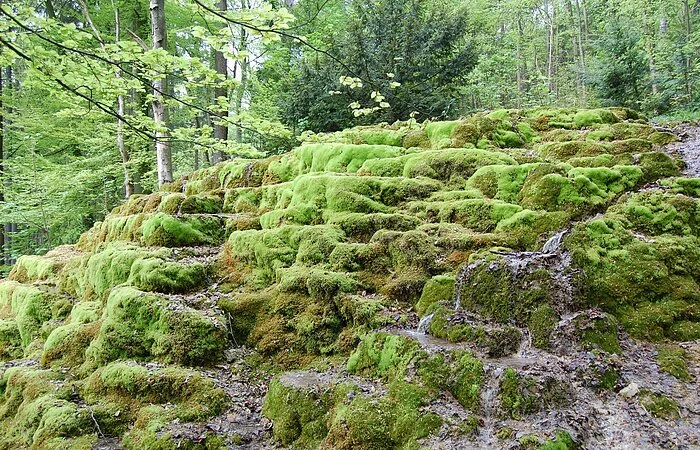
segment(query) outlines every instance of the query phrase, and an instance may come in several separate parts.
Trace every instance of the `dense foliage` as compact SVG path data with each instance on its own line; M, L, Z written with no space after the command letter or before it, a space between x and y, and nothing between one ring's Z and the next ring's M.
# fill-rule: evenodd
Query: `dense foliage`
M3 258L8 264L19 254L39 253L72 240L131 193L150 192L161 182L234 155L254 156L289 151L302 133L339 130L354 125L402 120L451 119L482 109L531 107L537 105L574 106L629 106L652 115L692 114L700 106L698 53L700 40L698 7L687 0L628 0L613 3L596 0L483 0L471 1L423 0L196 0L164 2L165 48L154 48L149 5L143 0L42 1L38 2L4 2L0 14L0 87L2 197L0 201ZM158 134L172 160L172 173L162 176L158 169L154 139ZM159 101L165 105L166 119L153 113ZM167 89L154 90L152 83L162 83Z

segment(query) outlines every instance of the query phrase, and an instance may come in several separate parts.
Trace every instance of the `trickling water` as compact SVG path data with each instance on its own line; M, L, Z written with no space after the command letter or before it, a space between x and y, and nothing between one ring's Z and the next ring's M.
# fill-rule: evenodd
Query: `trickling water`
M541 253L557 253L561 245L562 239L568 230L564 229L548 239L542 248Z
M564 235L568 232L567 228L555 234L547 240L540 251L503 252L494 250L494 253L502 256L515 279L531 266L546 267L560 288L561 294L569 298L573 295L573 291L567 270L570 264L570 256L560 250ZM456 278L454 293L454 306L457 311L461 308L462 293L474 270L481 266L486 261L480 260L462 267Z
M417 332L426 334L429 328L429 327L435 313L431 313L431 314L424 316L419 322L417 328Z
M485 375L488 380L480 395L480 401L483 412L484 423L480 431L480 439L482 444L491 444L494 437L494 411L496 407L501 369L491 366L485 366Z
M455 310L461 309L461 296L465 282L469 280L473 271L480 266L485 262L480 260L468 265L464 266L460 271L457 276L455 284L454 293L454 305Z

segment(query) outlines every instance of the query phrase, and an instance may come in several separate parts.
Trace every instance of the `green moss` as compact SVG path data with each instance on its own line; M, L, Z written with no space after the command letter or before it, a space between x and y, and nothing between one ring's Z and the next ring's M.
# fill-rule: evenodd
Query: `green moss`
M21 335L17 323L14 319L0 319L0 360L10 360L19 359L23 354Z
M545 349L549 347L551 335L558 320L558 316L549 304L542 304L531 313L528 325L528 329L532 335L532 343L535 347Z
M537 410L536 397L528 393L529 384L531 384L531 380L521 377L514 368L507 368L502 375L499 384L499 397L503 411L509 417L513 419L518 419Z
M0 285L0 318L11 317L14 321L20 336L21 349L27 350L34 341L45 338L43 327L47 322L61 320L67 315L70 309L70 301L58 294L48 292L31 285L25 285L12 281L2 281ZM7 325L9 334L13 333L11 325ZM11 338L9 343L17 343Z
M197 216L190 216L184 219L175 217L162 213L158 213L144 221L142 230L143 236L143 243L148 246L173 247L204 245L211 245L219 242L221 234L221 220L215 217Z
M178 212L181 214L217 214L222 212L223 204L221 197L213 195L196 195L192 196L187 196L180 205Z
M433 317L429 328L430 334L436 337L446 339L452 342L467 342L474 343L489 355L493 357L505 356L516 352L523 338L522 334L516 327L490 327L478 326L471 324L451 323L450 318L450 314L452 311L443 306L439 306L434 309Z
M639 402L646 410L654 416L657 417L669 420L675 420L680 418L680 411L678 403L674 400L663 395L646 390L642 390L639 395Z
M413 340L396 335L391 335L383 333L375 333L364 338L356 350L349 358L347 364L348 372L392 378L405 371L411 360L415 357L418 344Z
M418 226L422 223L418 218L404 214L394 214L376 213L372 214L352 213L339 213L331 216L326 223L336 225L350 238L366 242L379 230L410 231Z
M446 122L431 122L426 124L424 129L430 140L434 144L441 139L449 138L454 130L460 125L460 121L448 121Z
M696 197L700 197L700 178L682 178L678 177L669 179L661 180L661 184L668 187L675 193L679 193L687 196Z
M283 181L289 181L302 174L317 172L357 172L365 161L379 158L383 159L399 156L401 153L399 148L387 145L362 145L322 143L324 144L306 144L285 155L277 161L270 162L269 171Z
M563 430L557 430L553 439L545 441L542 445L539 446L539 450L573 450L577 448L577 445L569 433Z
M424 148L430 148L431 144L430 139L425 131L426 130L414 130L408 132L405 136L402 145L406 148L411 148L415 147Z
M680 347L675 345L662 345L657 348L658 351L657 360L662 371L668 373L681 380L690 381L691 378L688 367L688 355L686 351Z
M673 133L665 132L654 132L647 138L655 145L660 146L664 146L677 141L677 137Z
M5 370L0 379L0 425L3 431L0 435L0 446L4 448L44 448L49 447L47 443L53 440L78 436L91 433L93 428L87 410L69 401L71 388L62 382L59 375L53 372L30 367L14 367Z
M152 357L168 362L196 365L206 365L219 361L227 344L226 331L221 318L209 317L186 307L169 307L167 298L145 293L129 287L124 287L111 290L103 315L101 326L96 338L85 352L89 359L101 364L118 359Z
M331 397L327 394L309 389L297 388L292 385L284 384L276 378L270 384L263 407L263 414L272 420L274 439L285 445L292 445L296 448L303 449L312 449L317 447L327 434L326 417L330 408Z
M582 333L581 340L585 347L589 349L596 348L611 353L618 354L622 354L622 350L619 343L617 326L614 322L605 320L595 320L585 328Z
M421 296L416 306L417 313L421 316L425 315L427 311L434 303L451 300L453 296L455 283L454 276L446 275L440 275L432 278L426 283L421 294Z
M484 375L483 364L469 352L458 352L452 355L456 359L451 368L451 377L448 388L461 405L471 411L476 412L480 405L480 393Z
M665 177L676 176L680 175L678 164L668 154L661 152L652 152L650 153L644 153L639 156L638 162L644 173L645 180L653 181Z

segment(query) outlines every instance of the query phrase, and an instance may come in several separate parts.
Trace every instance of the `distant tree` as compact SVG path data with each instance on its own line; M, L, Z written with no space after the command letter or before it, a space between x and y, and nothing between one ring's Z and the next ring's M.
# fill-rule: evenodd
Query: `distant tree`
M338 2L323 13L321 21L332 20L334 33L322 36L317 33L309 39L327 52L320 54L293 42L288 42L288 49L267 61L258 75L262 82L286 85L288 90L278 96L281 119L293 128L320 131L338 130L351 124L406 119L414 110L419 118L451 117L457 114L455 105L459 96L458 88L475 65L476 57L467 33L467 16L448 3L422 0L388 0L380 2L369 0L353 0L344 3ZM347 105L357 102L363 106L372 106L371 92L380 92L390 107L383 108L370 116L356 117ZM362 80L362 87L354 89L341 88L338 79L343 76L357 77ZM340 13L344 20L336 20Z
M606 26L605 31L600 37L596 46L596 56L589 79L599 98L604 105L639 107L649 83L649 66L646 56L639 44L640 36L633 28L621 21L614 21Z

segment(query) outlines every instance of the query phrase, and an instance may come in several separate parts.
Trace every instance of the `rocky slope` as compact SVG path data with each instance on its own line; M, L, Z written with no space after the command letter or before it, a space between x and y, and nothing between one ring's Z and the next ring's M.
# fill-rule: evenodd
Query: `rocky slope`
M697 129L686 126L674 133L651 126L646 119L627 109L570 110L542 109L483 113L459 121L362 127L332 134L307 136L307 143L287 154L262 160L235 160L195 173L149 196L134 196L71 246L55 249L43 257L23 256L0 286L0 449L29 448L169 449L262 448L404 449L535 448L699 448L700 416L698 389L700 341L700 189Z

